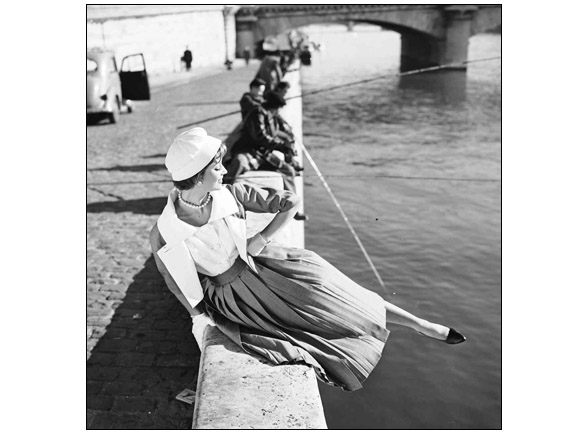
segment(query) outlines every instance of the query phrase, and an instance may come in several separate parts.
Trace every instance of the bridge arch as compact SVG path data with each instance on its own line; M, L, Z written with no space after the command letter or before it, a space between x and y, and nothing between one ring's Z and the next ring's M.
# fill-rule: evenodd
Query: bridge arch
M445 64L459 64L458 68L465 69L468 41L470 36L501 24L501 8L490 6L455 5L289 5L281 6L243 7L236 13L237 44L237 57L246 45L254 46L256 42L268 36L273 36L308 25L351 22L374 24L388 30L393 30L401 35L401 71Z

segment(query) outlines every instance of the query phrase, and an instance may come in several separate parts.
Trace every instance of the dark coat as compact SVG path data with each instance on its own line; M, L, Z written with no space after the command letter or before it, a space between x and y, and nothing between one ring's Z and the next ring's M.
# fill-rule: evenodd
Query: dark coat
M244 93L240 101L240 105L242 117L243 121L245 119L248 113L252 111L254 107L260 106L263 102L263 98L254 96L251 92L246 92L248 93Z
M278 136L279 128L277 119L270 111L261 106L255 106L243 122L242 134L233 149L233 154L242 153L252 153L256 151L263 152L267 150L282 150L285 144L284 140Z

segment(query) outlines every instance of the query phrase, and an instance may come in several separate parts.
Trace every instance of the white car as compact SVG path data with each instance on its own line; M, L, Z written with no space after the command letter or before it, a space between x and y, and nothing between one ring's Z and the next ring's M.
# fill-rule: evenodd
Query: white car
M86 100L87 112L87 117L107 115L111 123L116 123L124 106L128 112L132 112L132 100L150 100L150 89L143 54L133 54L123 58L119 72L113 51L98 49L87 50L87 96Z

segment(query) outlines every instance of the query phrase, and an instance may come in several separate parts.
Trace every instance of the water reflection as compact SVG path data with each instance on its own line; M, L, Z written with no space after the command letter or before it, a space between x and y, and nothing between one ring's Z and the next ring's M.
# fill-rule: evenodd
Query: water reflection
M467 73L463 70L448 70L444 71L436 71L412 75L400 76L398 86L399 90L412 90L423 91L432 94L440 100L440 102L448 104L458 104L466 101L466 85Z

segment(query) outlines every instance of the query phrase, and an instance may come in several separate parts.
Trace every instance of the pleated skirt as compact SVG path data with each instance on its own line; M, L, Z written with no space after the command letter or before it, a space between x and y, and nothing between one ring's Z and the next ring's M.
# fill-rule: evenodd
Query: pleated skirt
M379 295L360 286L314 252L303 249L268 245L260 256L254 258L257 274L240 257L229 270L215 277L205 277L202 282L206 309L221 331L245 351L262 357L274 364L305 364L313 367L319 380L348 391L358 390L379 361L389 332L386 328L386 316L383 300Z

